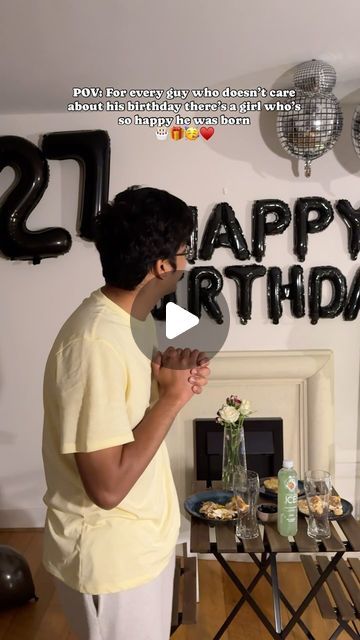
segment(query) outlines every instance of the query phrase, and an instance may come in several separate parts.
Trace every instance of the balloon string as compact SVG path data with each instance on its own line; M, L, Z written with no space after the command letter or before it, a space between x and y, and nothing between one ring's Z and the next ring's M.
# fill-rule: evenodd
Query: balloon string
M305 177L307 178L311 177L311 160L306 160L305 163Z

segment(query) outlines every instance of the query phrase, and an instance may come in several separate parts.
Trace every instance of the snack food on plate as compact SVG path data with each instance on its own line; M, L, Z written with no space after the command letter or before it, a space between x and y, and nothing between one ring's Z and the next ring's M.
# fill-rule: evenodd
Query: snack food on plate
M344 514L340 496L330 496L329 501L329 511L333 512L337 516ZM314 496L310 498L311 508L312 513L319 515L323 515L322 514L324 510L322 500L320 496ZM309 509L308 504L306 499L298 500L298 504L300 511L306 515L309 515Z
M263 484L265 488L266 489L274 493L278 493L278 478L276 477L272 477L264 479ZM298 494L300 493L300 489L298 487Z
M217 520L231 520L237 517L238 513L236 505L236 497L234 496L229 502L224 505L211 501L207 501L203 502L199 512L206 516L207 518ZM248 506L239 495L237 498L239 510L243 512L247 512Z
M278 478L276 477L271 477L264 480L264 485L267 490L275 492L278 492Z
M343 513L343 509L340 496L338 496L332 495L334 496L330 496L329 503L329 509L334 512L335 515L342 515Z

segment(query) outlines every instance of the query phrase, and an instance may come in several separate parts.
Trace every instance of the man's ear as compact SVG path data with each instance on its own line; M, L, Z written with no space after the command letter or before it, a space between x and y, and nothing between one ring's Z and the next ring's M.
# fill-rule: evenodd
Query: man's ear
M163 279L166 273L170 271L171 271L171 266L168 261L169 260L160 259L158 260L157 260L152 268L152 271L155 277L159 279Z

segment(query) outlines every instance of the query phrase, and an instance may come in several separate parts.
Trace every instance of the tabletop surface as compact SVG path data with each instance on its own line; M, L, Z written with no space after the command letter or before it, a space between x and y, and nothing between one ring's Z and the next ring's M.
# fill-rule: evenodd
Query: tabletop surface
M347 518L337 521L341 533L339 534L331 521L330 523L331 537L319 543L314 540L307 535L307 523L304 517L298 517L298 532L294 538L288 538L280 535L277 530L277 522L262 524L264 533L253 540L246 540L236 541L235 536L235 522L229 522L218 524L209 521L209 523L194 516L191 517L191 525L190 548L191 552L206 553L218 552L223 553L261 553L265 551L273 553L308 553L360 551L360 523L351 514ZM193 492L206 491L206 481L195 481L193 485ZM210 529L215 532L216 542L210 542ZM221 488L221 482L212 482L212 489ZM272 502L261 496L261 503Z

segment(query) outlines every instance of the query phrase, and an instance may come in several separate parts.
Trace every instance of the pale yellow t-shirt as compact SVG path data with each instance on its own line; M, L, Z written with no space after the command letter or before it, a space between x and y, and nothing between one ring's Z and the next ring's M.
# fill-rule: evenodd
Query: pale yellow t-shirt
M71 587L81 592L95 594L115 592L144 584L159 575L169 561L178 537L180 521L179 505L165 441L160 447L151 462L125 498L112 510L104 510L94 504L86 494L76 464L74 452L94 451L134 441L133 429L141 420L151 401L151 362L137 347L131 332L130 315L103 294L99 288L86 298L65 323L56 338L46 363L43 393L44 404L43 459L47 488L43 499L47 507L44 540L43 562L46 569ZM150 342L154 337L154 324L151 316L141 325Z

